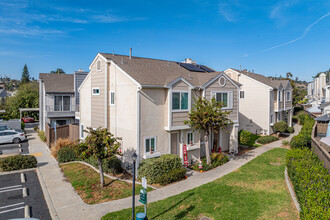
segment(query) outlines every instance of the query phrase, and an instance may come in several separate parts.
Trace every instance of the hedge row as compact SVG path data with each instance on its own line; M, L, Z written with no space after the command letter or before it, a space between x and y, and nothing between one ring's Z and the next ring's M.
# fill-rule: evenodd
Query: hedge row
M272 136L266 135L268 136L263 136L257 139L257 142L261 144L266 144L279 140L279 138Z
M144 160L140 163L138 171L139 177L145 177L148 179L148 183L152 184L157 183L163 185L176 181L183 179L185 176L186 171L182 166L182 161L180 157L176 155L170 154L165 154L167 155L163 155L158 158L153 158Z
M286 164L288 169L288 173L295 190L301 209L300 215L301 219L330 219L330 176L316 155L308 148L302 149L293 149L289 151L286 156Z
M304 119L304 124L301 130L298 135L294 136L291 140L290 144L291 148L302 148L306 147L310 148L311 146L311 135L313 127L315 120L305 115L306 116ZM302 115L304 114L299 114Z
M35 157L30 155L14 155L16 156L11 156L3 158L0 159L0 169L3 171L11 171L16 170L33 168L37 167L37 161Z

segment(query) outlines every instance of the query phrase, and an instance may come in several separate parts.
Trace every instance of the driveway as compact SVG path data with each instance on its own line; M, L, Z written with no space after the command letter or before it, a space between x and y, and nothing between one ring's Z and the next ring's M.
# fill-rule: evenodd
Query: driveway
M10 174L6 175L0 175L0 219L23 218L31 217L39 219L51 219L40 185L36 171L29 171L24 173L24 177L22 182L21 173Z

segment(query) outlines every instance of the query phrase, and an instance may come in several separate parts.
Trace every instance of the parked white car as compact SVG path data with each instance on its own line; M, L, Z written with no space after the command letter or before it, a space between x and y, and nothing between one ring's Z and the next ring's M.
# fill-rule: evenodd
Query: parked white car
M24 133L15 131L16 130L6 130L4 131L0 131L0 144L5 143L15 143L17 144L26 139L26 137Z

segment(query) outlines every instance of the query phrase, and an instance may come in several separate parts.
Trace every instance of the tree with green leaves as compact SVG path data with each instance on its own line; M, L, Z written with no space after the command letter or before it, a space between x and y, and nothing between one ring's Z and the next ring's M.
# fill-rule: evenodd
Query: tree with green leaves
M108 158L114 155L121 155L119 148L120 146L118 140L120 140L120 138L113 137L115 136L109 132L107 128L102 128L94 129L90 127L85 130L88 134L86 138L86 143L88 147L88 152L97 159L100 173L100 177L101 187L105 186L104 185L104 177L102 164L102 160L106 158Z
M58 68L54 71L50 71L50 73L55 74L65 74L64 70L60 68Z
M287 72L286 74L286 78L288 78L288 79L293 77L292 73L291 72Z
M224 103L216 101L214 97L210 100L208 100L202 97L197 98L199 99L194 99L193 107L191 111L188 115L188 119L184 123L188 125L194 130L198 130L200 133L204 133L205 149L206 154L207 164L211 164L210 150L209 145L209 137L212 132L219 129L226 129L226 126L232 122L228 117L231 111L223 111Z
M30 82L30 78L28 69L26 63L23 68L21 79L21 82L22 84Z
M5 104L5 111L6 109L5 117L8 119L18 119L20 115L19 110L19 108L38 108L39 106L39 87L38 82L33 82L25 83L21 85L18 88L15 95L7 98ZM37 112L33 113L37 118Z

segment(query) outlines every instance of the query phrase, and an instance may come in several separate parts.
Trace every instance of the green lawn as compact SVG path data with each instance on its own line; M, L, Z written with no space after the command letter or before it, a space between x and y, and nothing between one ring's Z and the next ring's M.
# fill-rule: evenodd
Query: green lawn
M148 219L196 219L203 216L209 217L212 219L298 219L298 213L295 209L285 183L284 174L286 149L278 148L267 152L235 171L215 181L161 201L148 204ZM109 213L101 219L131 219L131 209L126 209L117 212ZM143 207L137 207L137 212L143 212Z
M65 175L76 191L86 204L94 204L114 200L128 197L132 195L132 184L123 181L113 180L109 178L105 177L105 185L102 189L100 186L100 175L96 171L89 167L83 164L79 163L70 163L66 164L61 164L60 167ZM143 187L136 183L136 194L139 194L139 190ZM148 192L152 190L151 188L148 188Z

